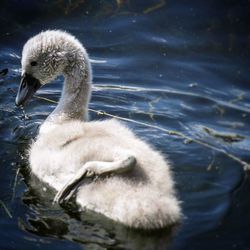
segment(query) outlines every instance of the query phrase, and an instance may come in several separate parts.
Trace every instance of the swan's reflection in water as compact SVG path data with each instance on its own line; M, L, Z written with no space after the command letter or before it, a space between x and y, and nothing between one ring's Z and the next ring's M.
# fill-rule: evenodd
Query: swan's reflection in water
M53 237L51 238L67 239L71 241L84 244L84 249L153 249L167 249L171 241L172 236L179 229L179 224L170 228L166 228L162 230L147 231L130 229L105 217L105 216L90 211L78 212L78 209L73 201L68 204L64 209L56 205L52 205L53 198L55 193L53 190L41 183L40 184L35 176L30 176L29 181L29 188L23 197L23 202L33 209L33 215L24 219L19 220L20 227L27 232L48 238Z

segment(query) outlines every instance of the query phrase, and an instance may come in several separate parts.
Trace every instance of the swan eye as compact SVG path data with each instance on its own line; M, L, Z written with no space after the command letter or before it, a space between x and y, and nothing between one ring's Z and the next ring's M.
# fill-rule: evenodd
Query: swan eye
M37 66L37 62L35 61L33 61L29 64L32 66Z

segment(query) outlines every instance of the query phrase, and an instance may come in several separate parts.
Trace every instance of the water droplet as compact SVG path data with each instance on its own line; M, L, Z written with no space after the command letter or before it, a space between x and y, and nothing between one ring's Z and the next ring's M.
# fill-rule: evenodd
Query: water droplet
M23 106L21 108L23 114L21 118L24 120L29 120L30 118L25 112L25 110Z

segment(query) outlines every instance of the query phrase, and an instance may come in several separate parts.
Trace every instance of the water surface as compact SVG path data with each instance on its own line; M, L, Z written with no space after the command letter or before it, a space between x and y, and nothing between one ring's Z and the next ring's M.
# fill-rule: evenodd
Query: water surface
M0 75L0 157L1 161L0 170L0 249L186 249L250 249L250 225L249 174L243 171L243 165L226 154L230 154L245 162L250 162L250 89L249 38L246 0L236 3L223 1L218 2L210 0L205 2L193 1L189 4L183 4L172 1L127 1L108 2L80 3L76 6L53 0L51 4L37 3L20 5L18 1L3 1L1 22L0 49L0 70L7 68L9 73ZM51 205L52 194L42 183L30 179L26 152L31 139L35 137L40 124L55 107L54 103L33 97L25 109L25 113L14 105L15 95L20 79L20 60L22 46L29 37L48 28L66 30L77 36L87 49L93 62L94 85L90 108L151 125L147 126L131 122L125 122L139 136L152 144L171 160L178 194L181 200L185 218L181 224L173 228L154 232L146 232L129 230L94 213L79 214L74 206L62 209ZM38 95L55 101L59 99L63 79L59 78L51 84L41 89ZM208 144L204 146L174 134L167 133L157 127L176 132ZM105 119L105 116L90 111L91 119ZM34 190L32 181L38 186Z

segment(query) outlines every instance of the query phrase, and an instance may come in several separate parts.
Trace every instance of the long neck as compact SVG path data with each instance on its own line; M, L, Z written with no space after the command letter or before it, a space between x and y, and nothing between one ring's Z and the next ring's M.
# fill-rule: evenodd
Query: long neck
M90 97L91 89L91 83L89 82L82 76L77 75L78 70L77 72L76 70L75 74L67 75L65 75L65 79L62 94L58 105L53 113L54 114L62 115L66 117L66 119L77 119L82 120L82 119L86 121L88 120L88 106Z
M81 120L88 121L88 105L91 93L91 85L92 79L91 68L88 63L88 59L85 58L85 60L77 61L73 65L69 65L66 69L63 74L65 79L61 97L59 103L55 109L47 119L48 121L57 123L61 123L68 120Z

